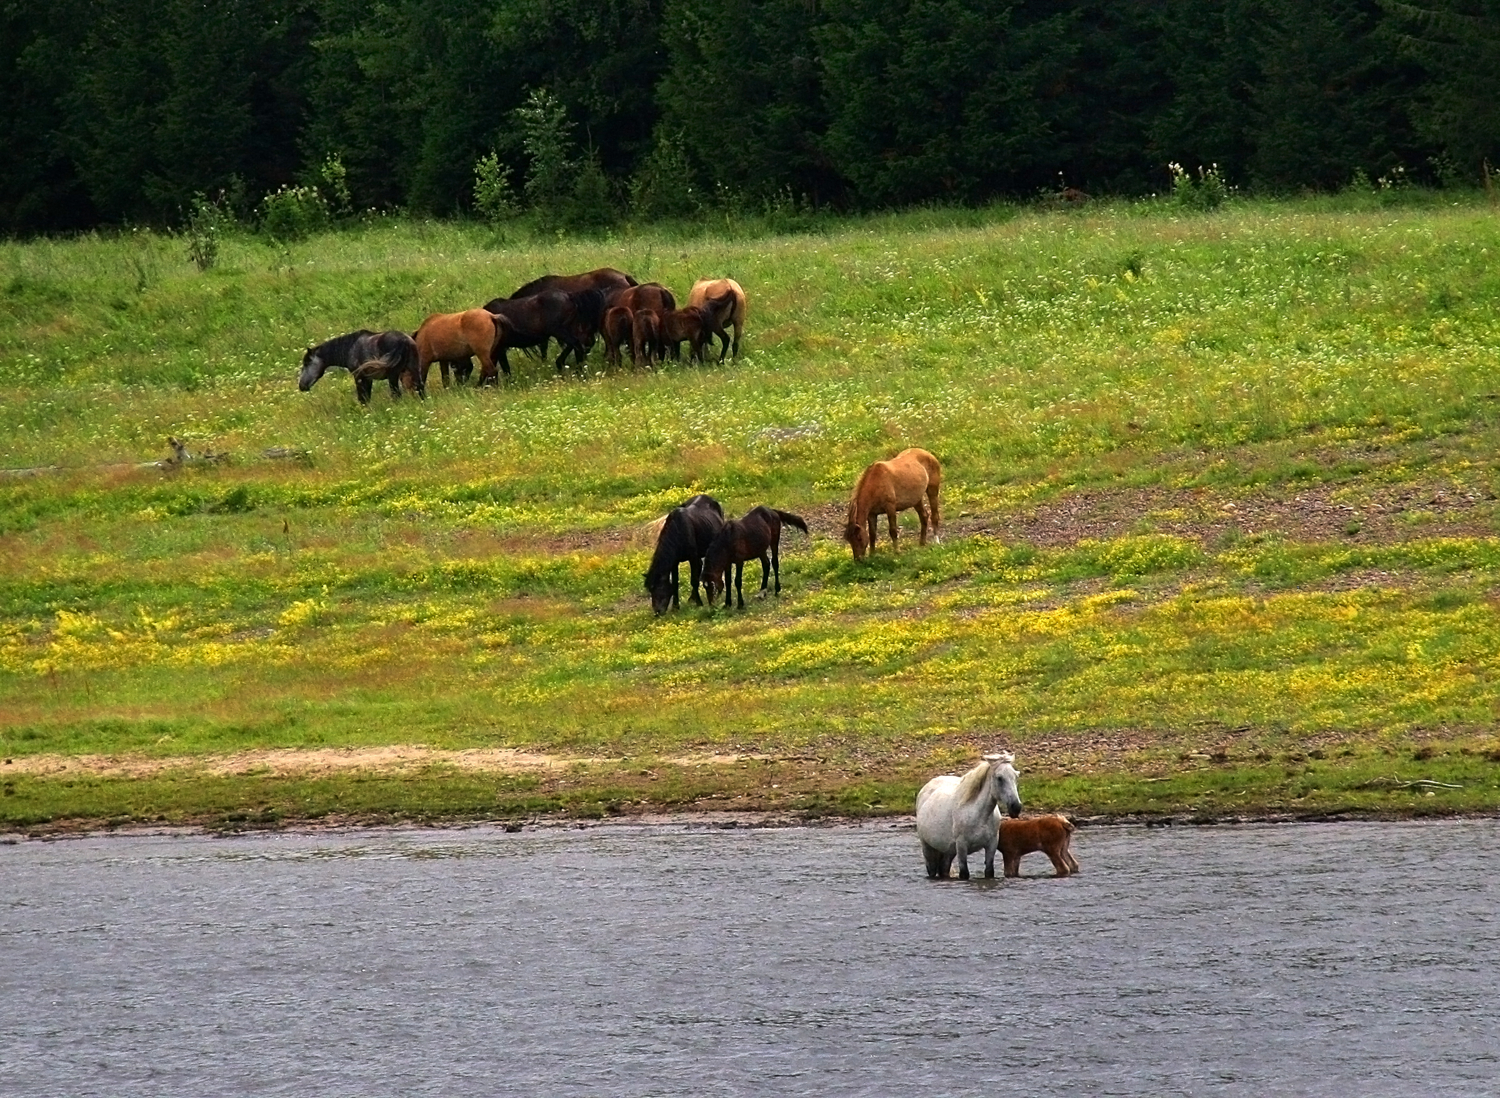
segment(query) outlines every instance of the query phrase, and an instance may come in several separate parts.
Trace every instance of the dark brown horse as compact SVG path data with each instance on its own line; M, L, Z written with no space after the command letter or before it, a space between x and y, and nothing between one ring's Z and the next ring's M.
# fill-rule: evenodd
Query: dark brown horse
M624 345L631 348L633 362L637 360L632 340L633 318L630 309L616 306L606 310L600 331L603 342L606 361L610 366L618 368L621 360L620 347Z
M506 324L497 326L497 335L494 351L506 376L511 373L507 350L535 348L545 356L548 341L555 338L563 346L555 364L558 372L562 371L570 353L579 365L594 341L602 315L603 297L601 291L585 291L574 294L557 291L544 291L530 296L507 299L493 299L484 306L485 310L502 318Z
M598 289L607 293L615 290L636 286L637 280L624 272L606 267L583 273L570 275L548 274L528 282L513 293L511 299L523 298L550 291L572 293Z
M299 390L308 392L330 367L348 369L354 377L357 397L361 404L369 404L374 380L383 379L388 381L393 399L402 396L402 382L420 397L425 397L425 384L418 363L417 347L412 337L403 332L393 330L378 333L368 330L359 330L329 340L306 350L299 374Z
M744 609L742 583L744 562L759 558L762 568L761 593L767 591L769 578L774 574L774 593L779 596L781 589L779 578L779 542L782 524L789 524L807 533L808 525L798 516L761 505L751 510L742 519L726 522L705 552L703 578L711 606L716 603L719 590L724 592L726 609L732 604L726 574L731 565L734 569L734 593L738 600L738 607Z
M724 524L722 506L708 495L700 494L692 497L667 515L660 530L651 562L644 576L645 587L651 598L653 611L658 615L679 606L679 564L684 561L689 562L693 602L702 605L698 590L705 551Z

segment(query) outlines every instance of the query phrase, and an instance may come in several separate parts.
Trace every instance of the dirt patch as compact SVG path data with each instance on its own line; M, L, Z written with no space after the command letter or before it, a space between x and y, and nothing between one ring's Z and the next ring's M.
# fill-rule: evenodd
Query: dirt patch
M46 754L9 758L0 763L0 775L53 776L63 774L83 774L102 777L151 778L175 770L214 776L259 775L311 777L341 772L364 771L391 774L444 766L470 771L507 774L551 774L582 766L607 766L629 761L616 757L574 757L501 748L444 750L415 745L396 745L376 747L328 749L271 749L210 756L154 758L140 756L64 755ZM651 760L662 764L683 767L721 766L766 756L701 754Z
M1449 483L1429 482L1391 486L1331 486L1238 492L1156 487L1112 490L1083 489L1011 514L963 516L948 528L955 534L989 534L1009 542L1049 548L1070 547L1085 539L1106 540L1134 534L1169 534L1197 541L1208 549L1222 546L1242 537L1272 536L1295 542L1339 542L1354 545L1392 544L1431 537L1494 536L1500 528L1500 509L1492 493Z

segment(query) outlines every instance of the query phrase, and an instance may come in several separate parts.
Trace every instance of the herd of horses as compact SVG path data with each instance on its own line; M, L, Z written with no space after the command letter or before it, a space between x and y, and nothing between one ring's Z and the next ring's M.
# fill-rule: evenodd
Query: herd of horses
M551 341L560 347L555 366L560 374L571 358L578 369L601 336L607 362L618 369L625 348L637 369L680 358L682 345L688 344L690 361L704 362L706 349L718 338L720 364L730 352L737 357L748 311L745 291L731 278L699 279L690 290L687 304L679 307L675 295L661 283L641 283L622 271L608 267L571 275L546 275L528 282L508 297L496 297L480 307L428 316L414 332L360 330L335 337L306 350L299 375L299 390L308 391L329 368L342 368L353 374L358 401L368 403L376 380L387 380L393 398L408 390L424 398L431 365L438 364L444 385L468 382L478 359L481 385L497 384L501 374L511 377L510 350L530 351L546 358Z

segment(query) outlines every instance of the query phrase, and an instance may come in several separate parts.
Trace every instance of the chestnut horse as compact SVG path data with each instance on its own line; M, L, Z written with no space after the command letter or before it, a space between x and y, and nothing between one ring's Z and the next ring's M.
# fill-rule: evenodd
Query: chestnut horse
M660 361L664 356L664 346L661 327L661 315L649 309L641 309L633 313L632 320L631 347L632 358L637 365L649 368L654 361Z
M418 349L419 369L425 382L433 361L439 362L444 388L450 384L450 370L457 374L460 382L468 379L473 367L472 358L477 356L481 365L480 383L489 385L496 380L497 374L493 353L498 334L496 317L486 310L477 308L461 312L429 315L413 335Z
M704 348L715 334L727 344L729 339L717 317L721 299L710 298L707 304L700 306L690 306L660 314L663 343L670 348L674 358L678 357L680 345L685 339L690 345L690 360L702 363L704 359Z
M999 850L1002 856L1004 877L1019 877L1020 860L1024 855L1036 852L1045 852L1052 862L1055 876L1062 877L1078 872L1079 864L1070 851L1071 837L1076 828L1064 815L1057 814L1023 819L1002 819L999 823Z
M779 541L783 522L808 533L806 521L796 515L761 505L751 510L741 519L727 522L710 543L704 557L703 577L710 607L715 604L720 590L724 591L724 604L727 609L731 603L727 572L732 565L734 572L734 591L740 609L744 608L742 584L744 562L759 558L762 570L761 593L768 589L768 577L774 573L776 595L780 595L779 566Z
M688 305L698 307L706 305L711 298L718 302L716 309L722 341L718 362L722 363L729 348L729 340L722 335L722 329L732 325L734 331L732 347L734 357L739 355L741 332L746 320L747 302L745 292L738 282L731 278L699 279L690 290Z
M920 544L926 544L930 524L934 541L940 541L939 493L942 480L940 464L932 454L919 448L909 448L887 461L877 461L866 468L856 486L848 509L845 538L851 546L855 560L860 560L875 547L878 516L885 513L893 550L898 548L897 512L907 509L915 509L921 522Z
M607 292L607 303L609 307L624 307L634 312L643 309L649 309L658 312L669 312L677 307L675 297L670 290L658 283L653 282Z

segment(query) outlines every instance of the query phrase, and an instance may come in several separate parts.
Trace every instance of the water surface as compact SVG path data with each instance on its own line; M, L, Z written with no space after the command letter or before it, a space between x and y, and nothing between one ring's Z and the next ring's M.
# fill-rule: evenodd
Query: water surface
M584 829L407 831L207 837L117 837L0 846L0 1095L519 1095L536 1096L989 1095L1494 1095L1500 1087L1500 935L1492 870L1500 859L1500 822L1082 829L1074 841L1083 874L1055 881L1043 855L1028 856L1020 880L927 882L914 833L901 824L768 830L608 825Z

